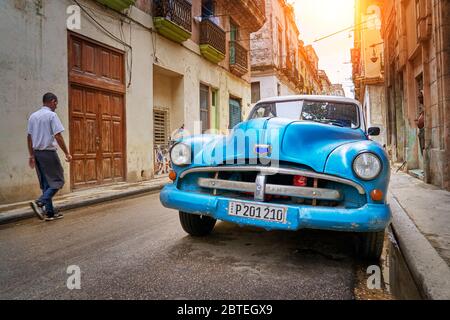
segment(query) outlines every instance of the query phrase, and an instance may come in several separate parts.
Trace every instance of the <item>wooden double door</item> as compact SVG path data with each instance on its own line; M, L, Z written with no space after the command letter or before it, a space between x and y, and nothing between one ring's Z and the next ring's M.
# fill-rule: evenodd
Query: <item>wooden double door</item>
M71 114L70 125L71 147L73 158L71 171L74 188L124 180L124 174L123 111L123 96L95 89L75 85L71 85L70 92L70 104Z
M69 112L70 134L70 148L73 159L71 166L71 187L75 189L121 181L125 180L125 93L123 68L123 53L72 33L69 33Z

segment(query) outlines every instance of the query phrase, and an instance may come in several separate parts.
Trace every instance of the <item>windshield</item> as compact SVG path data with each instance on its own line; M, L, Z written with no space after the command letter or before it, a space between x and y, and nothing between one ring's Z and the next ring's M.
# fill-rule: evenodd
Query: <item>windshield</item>
M264 103L257 105L249 119L253 119L271 117L281 117L296 120L311 121L343 127L353 128L355 129L360 127L358 107L356 104L324 101L308 101L290 101L282 102Z

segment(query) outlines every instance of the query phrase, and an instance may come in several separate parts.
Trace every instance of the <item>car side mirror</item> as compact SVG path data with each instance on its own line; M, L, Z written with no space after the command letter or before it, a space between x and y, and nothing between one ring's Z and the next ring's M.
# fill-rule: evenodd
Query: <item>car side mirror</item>
M380 128L378 127L370 127L368 130L368 135L371 136L379 136L381 132Z

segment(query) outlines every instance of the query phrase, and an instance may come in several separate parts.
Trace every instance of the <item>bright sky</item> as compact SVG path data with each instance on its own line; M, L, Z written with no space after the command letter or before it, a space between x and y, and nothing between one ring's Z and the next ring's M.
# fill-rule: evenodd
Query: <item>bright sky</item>
M325 70L332 83L343 83L347 96L354 96L350 90L354 87L351 81L352 70L350 50L353 46L353 33L351 29L315 43L314 40L318 39L354 25L354 0L288 0L287 2L295 4L296 17L300 32L300 37L305 43L305 45L312 44L316 51L319 57L319 68Z

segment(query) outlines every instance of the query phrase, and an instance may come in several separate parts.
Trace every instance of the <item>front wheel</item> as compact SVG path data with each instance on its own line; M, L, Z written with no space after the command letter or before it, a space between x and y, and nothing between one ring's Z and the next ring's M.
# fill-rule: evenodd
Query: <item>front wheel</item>
M205 215L197 215L185 213L180 211L179 214L181 224L184 231L193 236L200 237L208 235L211 233L216 223L216 219L210 217Z
M384 242L385 231L381 231L379 232L375 232L363 233L359 235L358 251L358 255L362 258L370 260L379 260L381 256Z

